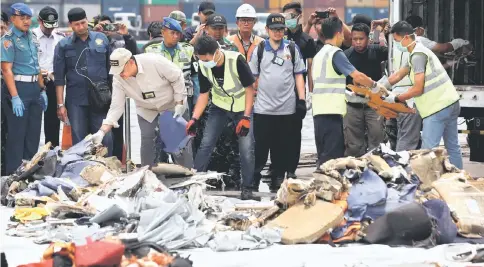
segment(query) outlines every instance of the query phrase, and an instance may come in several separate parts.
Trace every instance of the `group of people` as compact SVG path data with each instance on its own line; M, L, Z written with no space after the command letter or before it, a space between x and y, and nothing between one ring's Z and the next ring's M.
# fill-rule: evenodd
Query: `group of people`
M468 41L456 39L449 43L439 44L426 39L422 18L412 16L391 26L387 19L375 20L362 15L354 16L351 27L341 21L333 8L328 8L322 17L320 12L313 13L303 27L301 3L295 2L287 3L279 13L270 14L266 20L267 40L253 34L253 28L257 19L255 8L245 3L236 10L238 33L229 37L226 17L217 13L215 3L203 1L199 6L200 26L188 27L185 13L176 10L162 20L151 23L148 28L150 40L140 51L125 25L119 24L111 31L112 19L101 14L89 22L83 8L72 8L67 15L73 34L67 37L56 31L58 15L55 9L46 6L39 14L40 27L30 31L32 12L24 3L11 5L11 15L6 23L12 23L8 31L2 32L2 112L7 124L6 158L2 168L8 174L14 172L23 159L30 159L37 150L40 137L40 124L43 112L46 141L58 145L60 121L71 124L73 144L92 134L91 139L108 147L109 155L122 156L123 135L121 130L126 96L135 101L141 135L141 165L151 165L168 159L161 149L159 117L165 112L187 119L186 133L196 137L177 153L170 153L173 162L200 171L214 170L229 173L234 186L240 186L242 199L249 199L259 187L262 171L270 155L271 189L277 190L285 178L295 178L300 155L302 124L307 112L312 109L317 153L317 167L331 159L347 156L359 157L384 141L384 119L368 106L366 98L345 89L347 84L363 85L377 92L391 90L384 102L405 102L416 109L416 113L398 115L397 151L438 146L442 137L453 164L462 169L462 159L457 138L457 119L460 110L459 97L444 67L433 52L448 52L465 45ZM395 50L392 74L386 76L382 63L388 60L387 42L389 34L393 35ZM313 26L318 34L317 41L308 35ZM102 97L109 87L109 98Z

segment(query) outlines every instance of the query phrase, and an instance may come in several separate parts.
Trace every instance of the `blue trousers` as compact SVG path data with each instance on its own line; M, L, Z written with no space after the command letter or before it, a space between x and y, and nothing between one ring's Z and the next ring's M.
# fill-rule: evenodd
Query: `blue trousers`
M66 107L69 120L72 130L72 142L74 146L76 144L85 138L89 134L93 134L97 132L102 125L103 118L104 120L108 112L96 112L92 110L89 106L80 106L73 103L67 103ZM105 136L102 142L104 146L108 148L108 156L112 156L113 148L113 140L112 133L110 132L105 135Z
M463 169L463 163L460 145L458 139L458 122L457 122L460 112L460 105L458 101L448 107L423 119L422 144L422 149L431 149L439 146L441 139L443 139L445 147L449 156L450 162L458 168Z
M6 142L6 150L5 169L7 175L11 174L22 164L22 159L29 160L33 157L38 150L40 141L42 114L43 112L40 103L40 88L37 82L15 82L18 94L24 105L25 109L22 117L18 117L13 113L11 99L6 85L2 82L2 107L6 116L8 132Z
M216 145L218 139L222 133L228 122L228 120L233 120L237 124L243 117L243 112L230 112L222 109L212 104L210 107L208 118L205 127L202 140L199 148L196 154L194 162L194 168L198 171L204 172L207 171L211 155ZM242 179L242 185L249 188L252 187L255 161L254 150L254 144L253 127L251 126L248 135L244 137L238 137L240 157Z

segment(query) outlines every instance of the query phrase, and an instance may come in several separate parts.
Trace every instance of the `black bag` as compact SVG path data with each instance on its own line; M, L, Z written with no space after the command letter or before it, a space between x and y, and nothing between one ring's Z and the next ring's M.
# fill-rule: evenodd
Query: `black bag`
M85 75L80 73L77 68L79 61L78 59L75 66L75 70L77 74L85 78L90 82L91 86L89 86L89 103L92 109L99 111L107 111L111 103L112 91L110 87L106 81L99 81L95 82ZM79 56L80 59L82 55L88 47L84 48Z
M101 111L105 111L108 110L111 103L111 99L112 95L111 93L111 89L105 81L101 81L97 82L91 82L91 85L89 93L89 103L92 107L93 109Z

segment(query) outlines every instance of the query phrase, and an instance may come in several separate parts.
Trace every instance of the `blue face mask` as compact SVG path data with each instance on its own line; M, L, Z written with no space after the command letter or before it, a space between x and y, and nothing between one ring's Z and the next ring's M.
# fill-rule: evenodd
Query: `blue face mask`
M215 55L214 55L212 60L207 62L205 61L201 61L200 59L201 64L207 68L211 69L212 68L216 66L217 64L215 59Z
M394 41L394 44L396 48L400 51L404 53L404 52L408 52L408 47L412 45L415 41L414 41L410 44L408 46L404 47L401 42L407 37L405 36L400 42Z
M297 18L293 18L295 19L289 19L285 21L285 24L287 28L291 29L295 29L297 26Z

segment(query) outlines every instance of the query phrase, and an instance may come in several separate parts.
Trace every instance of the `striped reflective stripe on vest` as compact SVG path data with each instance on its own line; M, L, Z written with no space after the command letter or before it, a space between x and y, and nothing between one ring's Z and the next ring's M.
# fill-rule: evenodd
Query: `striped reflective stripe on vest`
M430 67L430 73L425 75L425 79L424 94L431 91L448 82L451 81L444 68L439 68L435 66L435 63L433 57L428 57L430 56L426 55L428 58L428 64ZM414 83L415 76L411 75L412 82ZM419 53L423 53L421 52L416 52Z
M313 89L313 94L344 94L346 85L346 78L327 78L327 67L330 54L331 55L335 55L331 51L327 51L324 56L322 60L323 64L322 65L321 72L320 76L315 79L314 82L319 85Z

